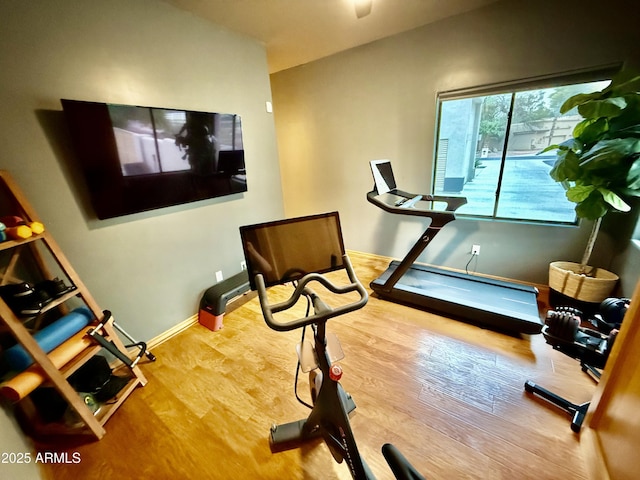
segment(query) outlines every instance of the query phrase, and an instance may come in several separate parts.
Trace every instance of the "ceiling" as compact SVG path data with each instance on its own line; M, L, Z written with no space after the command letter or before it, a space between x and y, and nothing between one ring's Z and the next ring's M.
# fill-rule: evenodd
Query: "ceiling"
M320 58L424 25L444 18L474 10L499 0L372 0L371 13L358 19L354 3L358 0L162 0L176 7L236 32L255 38L265 44L270 73L300 65Z

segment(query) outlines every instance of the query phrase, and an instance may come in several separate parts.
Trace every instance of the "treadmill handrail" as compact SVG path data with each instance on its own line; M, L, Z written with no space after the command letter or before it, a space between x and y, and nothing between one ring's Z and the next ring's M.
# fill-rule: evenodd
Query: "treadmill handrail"
M414 194L398 190L395 191L391 194L411 199L417 196L421 196L423 201L443 202L447 204L446 210L423 209L414 207L410 208L406 208L384 201L375 189L367 193L367 198L369 202L390 213L405 215L409 215L427 217L431 218L434 225L444 225L449 222L455 220L455 211L460 207L467 203L466 197L444 196L425 194Z
M383 289L387 292L391 292L395 285L417 259L424 250L445 225L455 220L455 210L461 206L467 203L466 197L455 197L426 195L422 195L422 198L427 201L439 201L447 203L447 210L436 210L413 208L405 208L383 201L375 189L367 193L367 198L369 202L388 212L393 214L410 215L430 218L431 220L425 231L419 238L407 254L400 264L388 278L385 283ZM414 194L395 189L393 195L400 196L409 199L416 197Z
M338 286L331 282L323 275L315 272L304 275L299 281L294 291L287 300L274 304L269 303L263 275L257 273L255 280L261 307L265 321L270 328L277 331L288 331L312 324L317 324L364 307L368 300L368 293L356 276L348 256L344 254L342 258L350 283ZM313 281L317 281L334 294L345 294L356 291L359 295L359 299L353 302L333 308L328 305L306 285ZM287 310L295 305L302 295L308 296L313 300L315 314L286 322L275 321L273 314Z

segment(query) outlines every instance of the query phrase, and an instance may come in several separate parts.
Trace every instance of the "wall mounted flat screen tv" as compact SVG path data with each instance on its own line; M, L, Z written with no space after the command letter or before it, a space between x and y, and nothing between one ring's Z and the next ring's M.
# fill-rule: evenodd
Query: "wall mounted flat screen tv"
M61 101L78 161L85 178L93 206L99 219L103 219L243 192L247 191L241 119L239 115L159 108L111 104L62 99Z

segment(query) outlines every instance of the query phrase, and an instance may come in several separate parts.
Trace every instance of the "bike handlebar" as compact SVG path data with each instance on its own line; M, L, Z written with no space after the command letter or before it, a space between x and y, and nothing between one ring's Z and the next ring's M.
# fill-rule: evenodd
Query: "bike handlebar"
M261 307L265 321L270 328L277 331L287 331L292 330L316 323L325 322L331 318L351 312L364 307L368 300L368 293L357 278L347 255L343 255L343 263L351 283L340 286L334 284L321 274L311 273L304 275L299 281L290 298L282 302L274 304L269 304L263 274L257 274L255 280ZM334 308L327 305L320 297L306 286L313 281L317 281L334 294L345 294L356 291L361 297L354 302ZM315 313L313 315L286 322L275 321L273 314L287 310L295 305L302 295L308 295L313 301Z

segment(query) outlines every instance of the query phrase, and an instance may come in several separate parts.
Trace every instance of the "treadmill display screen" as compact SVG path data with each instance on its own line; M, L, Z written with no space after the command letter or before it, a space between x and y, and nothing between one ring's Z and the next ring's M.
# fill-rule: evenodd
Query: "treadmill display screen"
M396 189L396 184L391 165L390 160L372 160L370 164L375 183L376 189L379 195L383 194Z

